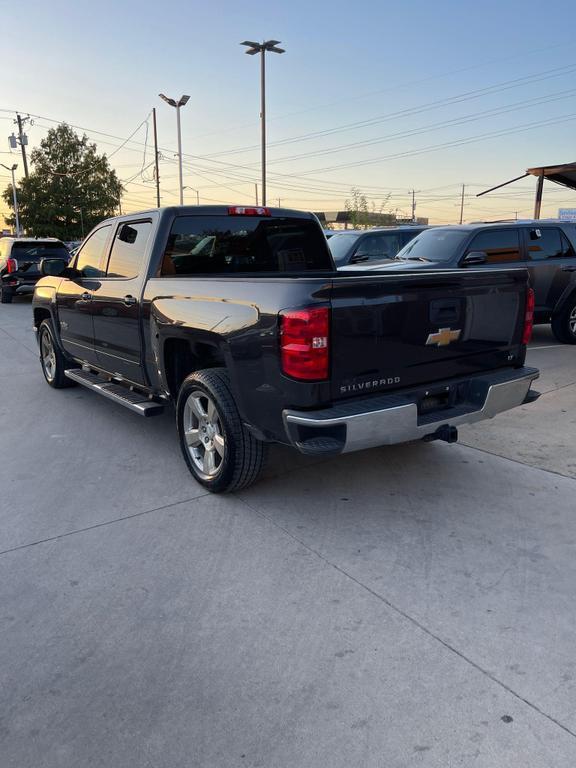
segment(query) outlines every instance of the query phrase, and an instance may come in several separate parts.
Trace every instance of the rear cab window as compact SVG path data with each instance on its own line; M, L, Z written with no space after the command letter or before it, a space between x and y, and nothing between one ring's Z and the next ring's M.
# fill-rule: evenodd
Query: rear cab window
M174 220L159 270L159 277L171 277L205 275L292 273L310 271L333 271L333 266L326 240L317 222L311 219L291 217L264 217L233 215L199 215L195 216L179 216Z
M133 279L142 273L146 257L148 241L152 228L152 223L149 219L144 221L124 222L119 225L114 240L109 258L106 276L111 278Z

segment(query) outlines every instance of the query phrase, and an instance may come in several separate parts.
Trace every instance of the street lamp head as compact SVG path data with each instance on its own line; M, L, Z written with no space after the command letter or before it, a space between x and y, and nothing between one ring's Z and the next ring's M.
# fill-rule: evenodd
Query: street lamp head
M159 97L171 106L176 107L177 107L177 104L175 100L166 96L165 94L161 93L160 92Z
M177 106L181 107L182 106L183 106L189 101L190 97L189 95L182 95L178 102Z
M245 52L246 54L251 55L255 55L261 51L261 47L259 43L251 41L242 41L241 45L249 47Z
M277 53L285 53L285 50L277 47L277 46L280 41L274 40L269 40L262 43L258 43L253 41L244 41L240 44L249 47L245 52L246 54L253 55L265 51Z
M7 170L11 172L14 172L17 168L18 167L17 164L13 164L12 167L9 167L1 163L0 162L0 166Z

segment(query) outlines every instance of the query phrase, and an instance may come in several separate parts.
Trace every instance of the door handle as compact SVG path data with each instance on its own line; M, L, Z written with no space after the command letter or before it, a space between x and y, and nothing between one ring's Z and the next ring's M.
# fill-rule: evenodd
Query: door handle
M576 272L576 266L562 266L561 269L561 271L570 272Z
M136 304L137 303L137 299L130 295L128 295L123 298L123 303L127 306L132 306Z
M89 301L92 299L92 295L88 292L85 292L81 294L81 299L85 301Z

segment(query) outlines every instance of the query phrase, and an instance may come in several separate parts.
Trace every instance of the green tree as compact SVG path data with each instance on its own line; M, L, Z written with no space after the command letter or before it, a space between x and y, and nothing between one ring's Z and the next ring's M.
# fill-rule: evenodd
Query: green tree
M88 142L87 135L80 136L69 126L64 123L51 130L31 154L32 171L28 179L23 178L17 187L20 222L23 230L30 236L52 236L64 240L79 239L101 220L116 214L123 188L114 170L110 168L106 155L98 155L96 145ZM3 198L13 210L12 184L3 192ZM16 218L13 214L5 219L8 224L14 226Z

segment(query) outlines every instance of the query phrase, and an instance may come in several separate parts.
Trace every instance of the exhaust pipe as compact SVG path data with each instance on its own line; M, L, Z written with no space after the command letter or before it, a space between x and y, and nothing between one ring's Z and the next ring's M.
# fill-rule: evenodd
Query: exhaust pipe
M441 425L435 432L425 436L421 439L426 442L429 442L437 440L441 440L448 443L455 443L458 439L458 431L456 427L449 425Z

